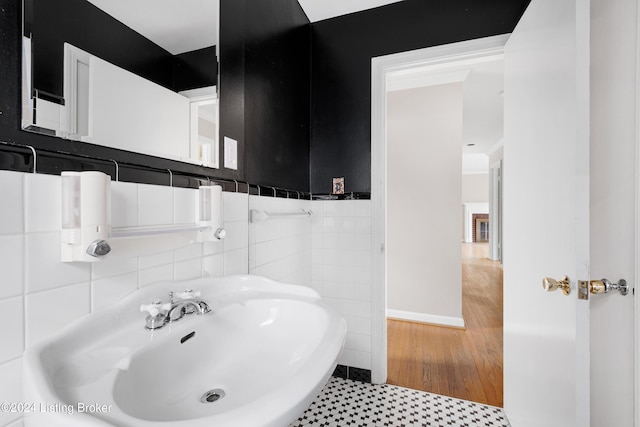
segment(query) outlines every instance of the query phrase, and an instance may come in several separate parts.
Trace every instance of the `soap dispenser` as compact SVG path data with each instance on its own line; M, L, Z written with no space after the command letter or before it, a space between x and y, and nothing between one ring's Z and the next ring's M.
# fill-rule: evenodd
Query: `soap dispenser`
M225 239L226 231L223 227L222 214L222 187L217 184L212 186L200 186L196 209L197 215L197 221L199 225L208 227L204 241L212 241Z
M62 262L83 261L96 261L109 253L111 249L108 240L111 231L110 186L111 178L102 172L92 171L85 172L62 172L62 220L61 243L61 258Z

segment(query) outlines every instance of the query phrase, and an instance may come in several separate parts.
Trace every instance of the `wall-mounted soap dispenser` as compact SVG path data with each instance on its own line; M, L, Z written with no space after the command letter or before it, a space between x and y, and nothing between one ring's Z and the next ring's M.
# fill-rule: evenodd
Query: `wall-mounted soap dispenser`
M109 176L100 172L90 171L86 172L62 172L62 203L61 260L66 262L71 261L95 261L110 252L110 247L107 241L110 235L111 229L110 184L111 180Z
M209 227L203 232L207 234L204 236L203 241L221 240L226 236L226 232L223 227L222 216L222 190L221 186L216 185L212 186L203 186L199 187L199 191L196 209L197 215L197 221L199 225Z
M222 219L222 188L217 185L200 187L196 199L194 223L165 224L148 226L111 227L111 198L110 177L102 172L89 172L62 172L62 211L61 256L62 262L91 262L99 260L109 253L113 256L139 256L176 249L193 243L220 240L226 236Z

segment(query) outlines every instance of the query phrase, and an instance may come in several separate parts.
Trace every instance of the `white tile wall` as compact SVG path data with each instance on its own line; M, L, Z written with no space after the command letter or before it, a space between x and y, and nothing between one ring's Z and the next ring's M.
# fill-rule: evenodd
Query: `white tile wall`
M27 293L43 291L81 282L89 282L91 275L91 263L60 263L61 252L60 239L60 230L41 233L26 233L25 258L26 271L25 276L25 285ZM60 202L56 206L59 208Z
M263 222L249 223L249 267L251 273L264 276L283 282L307 286L311 286L312 256L311 236L312 224L310 217L302 216L298 217L289 217L273 218ZM258 196L249 196L249 208L278 213L296 212L311 209L312 202L308 200L289 199Z
M139 225L138 220L138 184L123 182L111 182L111 204L112 208L111 217L112 227L131 227Z
M0 383L0 402L22 402L22 377L21 373L22 369L22 358L17 358L4 363L0 364L0 377L2 380ZM5 426L21 418L21 414L17 413L7 412L0 411L0 425Z
M142 226L154 225L173 224L174 212L173 194L175 189L168 187L149 185L138 185L138 224Z
M0 204L0 235L13 234L22 234L24 230L24 174L15 172L0 171L0 194L2 194L3 203Z
M193 244L183 248L158 254L135 257L123 257L113 256L95 263L60 263L60 177L0 171L0 269L2 276L0 283L0 312L7 321L2 325L0 353L0 402L20 402L22 398L21 374L22 356L25 347L84 315L112 304L137 289L162 280L195 278L248 272L248 194L223 193L223 216L228 239L217 243ZM195 218L195 203L197 190L128 183L112 182L112 223L114 227L172 223L192 223ZM0 426L18 427L22 425L19 414L0 413Z
M27 294L25 298L25 317L26 345L29 346L43 338L50 335L71 322L91 312L91 298L90 291L91 287L89 282L79 284L59 287L51 290Z
M249 196L243 193L225 193L223 195L223 215L224 227L227 232L226 237L222 242L208 242L204 244L204 251L205 257L203 263L206 273L213 276L240 274L245 274L249 272L248 214Z
M194 209L196 205L197 196L197 192L191 189L181 188L174 188L174 222L177 224L188 224L193 223L196 219L196 213Z
M312 220L312 286L319 291L329 305L333 307L347 320L348 330L345 347L339 363L352 367L371 369L371 202L367 200L353 200L321 201L317 200L312 202L312 209L314 213Z
M5 324L3 329L2 338L3 343L0 349L0 363L20 357L23 351L25 338L24 335L24 309L23 296L0 300L0 311Z
M138 271L119 275L111 277L107 277L102 279L96 279L91 281L91 311L99 310L115 303L138 288Z
M0 287L0 299L18 295L22 295L23 291L22 285L24 281L24 234L17 234L15 235L0 235L0 271L2 271L2 284Z
M134 257L111 257L95 263L61 263L59 234L60 220L60 177L0 171L0 193L4 202L0 205L0 311L13 320L2 326L3 344L0 348L0 401L21 401L21 354L25 347L83 315L112 304L138 288L164 280L251 273L263 275L280 281L315 287L328 303L344 316L348 324L347 345L339 363L366 369L371 369L371 201L312 201L253 196L240 193L223 193L223 219L228 238L220 242L207 242L157 254ZM196 190L112 182L112 225L117 227L169 223L190 223L195 217ZM253 224L248 221L250 208L276 212L289 212L307 208L313 211L312 218L282 219ZM0 413L0 426L21 426L19 414Z
M61 221L61 209L52 210L50 206L56 206L60 204L61 196L61 187L59 179L52 179L48 175L28 174L24 176L25 219L25 229L26 233L55 231L59 233Z

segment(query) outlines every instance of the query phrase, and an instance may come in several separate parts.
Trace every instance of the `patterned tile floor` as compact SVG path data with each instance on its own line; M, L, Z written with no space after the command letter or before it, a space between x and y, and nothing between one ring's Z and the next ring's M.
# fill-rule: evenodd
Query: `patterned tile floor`
M449 427L509 427L510 425L502 409L472 402L390 385L376 385L344 379L332 377L321 393L300 418L288 427L312 426L317 427L386 427L420 426Z

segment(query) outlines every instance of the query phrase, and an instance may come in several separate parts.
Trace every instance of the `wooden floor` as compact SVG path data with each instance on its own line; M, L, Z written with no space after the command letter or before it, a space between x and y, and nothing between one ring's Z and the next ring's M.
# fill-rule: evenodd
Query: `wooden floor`
M503 309L502 270L498 262L488 260L488 243L463 244L462 252L463 290L463 315L467 329L461 329L388 319L388 383L406 387L501 407L503 406L503 354L502 315Z

